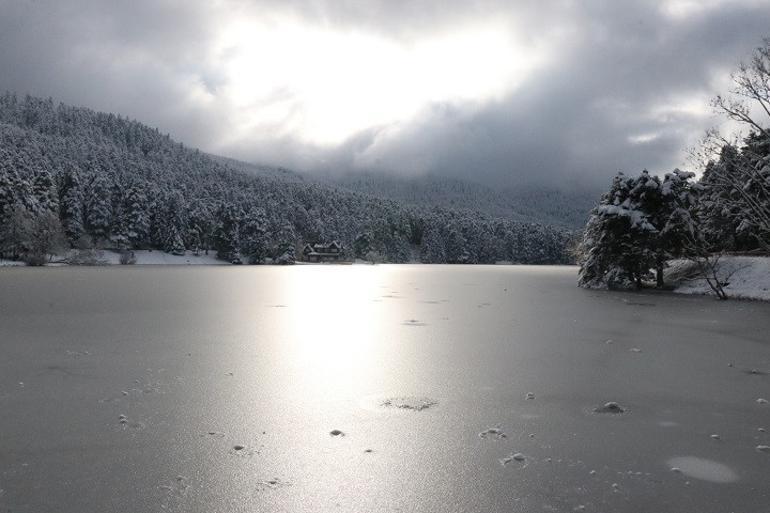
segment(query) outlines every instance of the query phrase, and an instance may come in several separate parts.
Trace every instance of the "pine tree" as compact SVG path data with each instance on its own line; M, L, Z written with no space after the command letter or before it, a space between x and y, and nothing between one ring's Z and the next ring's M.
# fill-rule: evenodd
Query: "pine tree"
M187 246L193 250L197 256L202 249L207 254L212 245L215 224L212 212L208 205L200 201L195 201L188 212L188 223Z
M444 247L444 243L440 235L440 231L437 227L433 226L427 229L426 229L422 238L422 244L420 256L422 262L438 264L446 263L446 253Z
M282 225L279 231L276 235L276 243L274 261L279 264L294 264L296 260L295 250L296 240L296 234L291 223L285 222Z
M217 258L223 260L234 263L240 261L240 236L239 225L242 214L240 209L231 204L222 204L218 209L215 217L216 223L213 240Z
M109 238L112 219L111 198L111 187L105 176L101 174L96 174L90 184L85 203L85 214L86 228L89 234L97 241L104 241Z
M125 232L130 246L134 248L140 248L147 244L148 241L150 221L148 213L148 200L141 185L133 184L126 189L122 207L125 225Z
M446 259L448 263L459 264L468 263L470 259L470 256L467 249L467 242L459 225L455 222L451 222L446 229L445 247L446 255Z
M59 204L60 209L59 214L66 235L71 245L75 245L85 234L83 212L84 196L78 173L75 169L70 169L64 175L61 181L61 185L58 190L60 195Z
M57 188L51 175L47 170L42 170L35 174L32 183L32 193L35 212L40 214L47 213L58 213L59 207Z
M249 264L258 264L263 263L267 253L266 222L265 212L260 209L253 209L244 217L241 230L241 252L247 259Z
M657 231L649 221L647 214L639 209L639 205L636 203L643 189L648 190L652 185L648 183L648 176L641 176L641 187L635 191L639 181L619 173L613 180L611 188L602 198L599 205L593 209L585 230L580 246L580 258L579 285L587 287L627 288L633 286L640 286L643 278L647 275L655 260L654 253L647 243L650 234Z

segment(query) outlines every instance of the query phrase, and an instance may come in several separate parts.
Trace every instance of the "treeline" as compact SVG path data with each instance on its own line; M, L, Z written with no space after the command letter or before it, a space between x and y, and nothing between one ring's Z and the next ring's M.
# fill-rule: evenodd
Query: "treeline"
M770 131L767 127L770 120L770 40L766 40L764 46L757 49L750 64L743 64L734 76L735 88L731 97L717 97L713 102L727 117L748 127L748 135L738 140L728 140L712 130L704 140L699 154L705 163L700 180L694 181L695 174L675 171L661 179L644 172L639 177L629 177L619 174L591 214L578 250L580 269L579 284L583 286L619 288L638 287L655 275L657 285L663 287L663 270L668 259L689 258L720 298L726 298L715 261L721 253L751 251L770 255ZM764 112L768 118L761 120L755 112Z
M213 251L223 261L293 263L298 243L340 240L349 256L389 262L405 262L416 259L429 263L491 263L502 260L539 264L564 263L571 259L565 249L571 233L535 223L522 223L466 211L403 205L396 202L309 182L269 179L246 174L195 149L187 148L161 133L133 120L28 96L22 99L8 93L0 97L0 256L42 263L51 255L71 249L107 248L120 250L155 248L172 253Z

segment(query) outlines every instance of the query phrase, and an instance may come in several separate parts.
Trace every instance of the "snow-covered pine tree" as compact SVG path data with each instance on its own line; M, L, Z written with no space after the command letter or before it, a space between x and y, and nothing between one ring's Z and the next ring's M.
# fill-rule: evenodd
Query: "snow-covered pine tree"
M215 216L216 224L213 237L214 247L216 251L217 258L233 263L240 262L240 234L239 227L240 221L243 215L241 210L232 204L227 203L223 203L218 209Z
M212 247L212 243L215 224L213 216L212 210L208 204L202 201L194 201L188 211L188 230L186 244L197 256L201 250L208 254L208 250Z
M103 242L109 239L112 220L111 186L105 175L97 171L88 187L88 191L85 200L85 213L86 228L88 232L94 240Z
M717 165L712 167L708 181L703 184L706 188L715 188L730 208L742 220L736 229L739 236L744 235L750 237L754 244L765 251L770 251L770 129L767 124L770 120L770 37L755 50L750 62L741 64L736 72L732 74L733 88L729 95L716 97L712 103L727 116L749 130L739 151L725 151L725 146L730 146L731 142L724 139L715 130L710 132L703 145L703 156L710 161L718 161L728 165Z
M161 215L155 220L158 224L157 230L160 238L159 242L161 249L172 254L181 255L185 253L184 235L187 232L184 206L184 198L178 190L172 191L167 191L161 195L158 201L158 208Z
M697 217L697 204L700 187L691 181L696 174L675 169L674 171L665 175L661 186L662 202L662 214L656 219L658 231L656 266L656 282L658 287L663 287L663 270L668 260L692 256L703 251L703 238Z
M59 206L57 189L52 176L47 170L43 169L34 174L32 181L32 195L33 209L37 214L50 213L55 213L58 215Z
M294 264L296 260L296 250L295 250L297 238L293 225L288 222L284 222L275 237L276 243L274 255L274 262L278 264L287 265Z
M602 198L598 206L594 208L589 218L579 250L580 256L579 285L586 287L626 288L641 285L642 278L646 276L655 261L655 254L648 245L649 235L658 231L650 222L646 213L639 209L638 198L652 187L648 175L643 174L640 180L628 177L620 172L613 180L611 188Z
M264 211L260 209L256 208L249 211L245 216L242 223L241 234L241 253L246 257L249 264L262 264L267 255L266 218Z
M75 246L78 241L85 235L83 212L84 196L78 172L75 168L71 168L66 171L61 180L61 184L58 190L60 195L59 202L59 214L66 235L71 245Z
M420 256L422 263L435 263L439 264L446 263L446 253L443 240L440 233L440 227L433 225L426 229L422 239L422 244Z
M148 200L141 185L135 183L131 185L126 189L123 199L122 207L126 231L125 231L130 247L137 248L144 247L148 242L150 220L147 209L148 207Z
M447 262L457 264L468 263L470 256L466 246L467 242L459 223L454 222L450 222L446 229L445 248Z
M24 206L26 202L24 196L32 193L28 183L25 183L19 175L14 164L11 152L4 148L0 147L0 223L4 222L16 208Z

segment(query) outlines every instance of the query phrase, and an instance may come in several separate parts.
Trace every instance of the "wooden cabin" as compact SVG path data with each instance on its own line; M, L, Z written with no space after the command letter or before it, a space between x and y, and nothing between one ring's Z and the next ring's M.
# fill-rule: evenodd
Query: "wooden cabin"
M305 244L302 251L302 260L309 262L338 262L342 260L342 245L336 241L328 243Z

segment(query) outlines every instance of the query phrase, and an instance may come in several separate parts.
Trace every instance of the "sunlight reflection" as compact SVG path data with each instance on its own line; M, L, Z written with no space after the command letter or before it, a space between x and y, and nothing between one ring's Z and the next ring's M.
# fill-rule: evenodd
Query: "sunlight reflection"
M373 368L372 361L376 356L378 345L378 320L373 311L371 297L377 290L379 274L366 267L329 268L320 273L314 266L299 270L291 275L289 290L291 306L288 310L291 335L290 340L293 364L311 382L322 383L326 386L348 387L354 384Z

